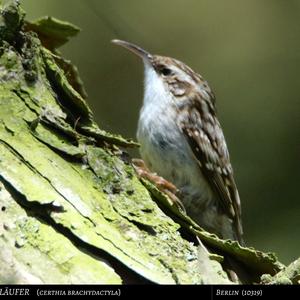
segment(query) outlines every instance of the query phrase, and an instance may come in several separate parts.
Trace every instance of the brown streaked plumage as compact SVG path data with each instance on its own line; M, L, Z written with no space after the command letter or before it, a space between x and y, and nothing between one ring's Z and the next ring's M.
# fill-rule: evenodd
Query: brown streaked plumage
M122 41L115 41L115 43L127 48L142 58L145 66L145 88L144 103L140 113L138 132L138 138L141 144L141 155L149 168L175 184L181 193L183 202L188 213L202 226L207 230L217 234L223 238L236 239L242 243L241 209L239 195L234 179L228 151L222 129L216 115L215 97L207 82L198 74L185 64L175 59L157 55L153 55L135 45Z

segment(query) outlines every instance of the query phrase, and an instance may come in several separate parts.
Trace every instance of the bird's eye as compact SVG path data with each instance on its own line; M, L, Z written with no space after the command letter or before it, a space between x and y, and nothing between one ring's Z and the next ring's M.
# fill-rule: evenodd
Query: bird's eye
M161 74L163 74L165 76L171 75L172 74L172 70L168 68L164 67L160 70Z

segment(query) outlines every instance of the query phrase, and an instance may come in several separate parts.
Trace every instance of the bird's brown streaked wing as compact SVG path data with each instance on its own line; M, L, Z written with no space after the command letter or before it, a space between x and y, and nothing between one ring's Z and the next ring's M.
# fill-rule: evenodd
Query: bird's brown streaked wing
M206 99L201 98L189 99L195 103L180 107L181 111L185 116L178 121L179 125L187 140L197 160L203 174L213 189L220 197L220 204L226 214L233 219L237 235L238 240L242 242L241 212L239 195L234 181L232 169L226 144L222 130L214 112ZM209 114L204 112L210 110Z

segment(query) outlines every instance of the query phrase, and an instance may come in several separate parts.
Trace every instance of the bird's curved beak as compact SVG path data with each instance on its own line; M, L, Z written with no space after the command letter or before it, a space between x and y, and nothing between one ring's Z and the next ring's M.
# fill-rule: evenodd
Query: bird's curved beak
M148 52L138 46L133 44L126 41L115 39L111 41L112 43L123 47L127 49L143 59L143 60L147 60L149 61L152 57L152 55Z

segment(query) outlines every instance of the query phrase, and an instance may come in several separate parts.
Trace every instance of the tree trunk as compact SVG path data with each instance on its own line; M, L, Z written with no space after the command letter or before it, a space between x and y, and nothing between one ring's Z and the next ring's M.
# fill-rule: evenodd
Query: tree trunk
M284 268L273 254L266 254L253 249L240 247L236 242L224 241L206 232L171 204L168 197L160 192L149 182L137 178L128 155L118 147L135 147L135 143L101 130L94 121L92 112L85 101L85 92L75 67L61 57L56 49L79 31L74 25L51 18L45 18L33 23L24 20L24 13L15 0L2 1L0 21L0 226L0 283L143 283L147 282L176 284L191 283L231 283L222 266L223 257L231 256L241 263L256 282L260 282L260 276L265 273L263 283L272 283ZM212 252L190 241L196 241L196 235ZM294 275L287 280L295 283ZM299 275L299 263L296 269Z

